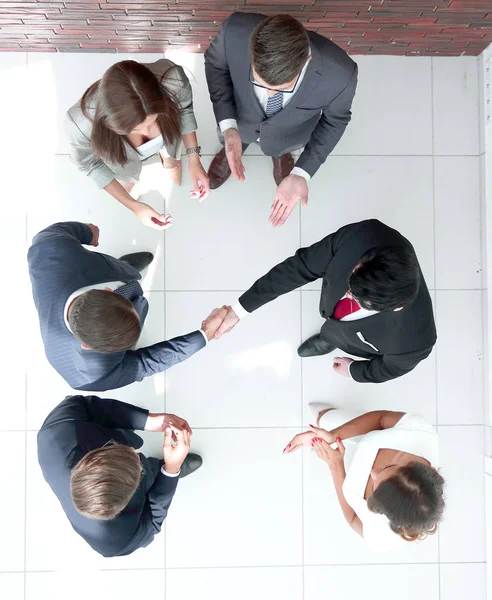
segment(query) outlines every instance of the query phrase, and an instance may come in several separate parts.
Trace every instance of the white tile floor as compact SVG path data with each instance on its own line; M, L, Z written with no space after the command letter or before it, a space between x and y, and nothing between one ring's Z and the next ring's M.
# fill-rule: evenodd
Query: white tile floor
M6 325L12 353L30 348L25 362L9 365L11 376L3 395L0 451L4 493L0 494L0 597L6 600L127 599L139 596L163 599L255 599L312 600L318 597L443 600L485 600L484 496L483 492L481 271L477 60L473 58L447 59L380 57L359 57L360 83L353 109L354 117L344 138L310 185L310 207L294 213L283 228L274 230L266 223L274 189L270 161L251 146L245 159L247 183L229 182L201 205L190 199L187 174L180 190L163 185L160 167L146 170L147 202L174 215L174 227L164 234L142 227L134 217L92 186L70 163L61 126L62 114L109 65L124 55L0 54L0 75L5 92L0 97L3 138L9 141L9 154L24 159L12 161L3 187L14 215L5 234L11 251L17 310ZM141 343L149 343L194 329L213 306L231 301L265 271L304 244L310 244L345 223L374 216L397 228L415 244L435 303L439 339L435 352L407 377L380 386L358 385L334 375L326 357L300 361L295 352L299 342L319 328L318 285L310 285L260 310L220 342L167 373L107 395L151 408L183 414L195 429L194 448L204 456L204 468L180 485L164 531L149 548L121 559L101 559L71 529L41 475L36 459L35 436L43 418L70 390L45 361L26 276L25 248L38 229L58 220L92 221L101 227L101 250L117 255L133 250L152 250L157 256L144 284L152 306ZM448 482L448 508L439 535L390 555L372 555L343 522L325 467L309 453L284 457L280 451L293 433L312 420L308 403L327 400L337 405L419 411L440 428L442 471ZM193 74L200 141L207 166L218 146L200 55L174 55ZM156 435L145 435L148 452L158 455L160 440Z

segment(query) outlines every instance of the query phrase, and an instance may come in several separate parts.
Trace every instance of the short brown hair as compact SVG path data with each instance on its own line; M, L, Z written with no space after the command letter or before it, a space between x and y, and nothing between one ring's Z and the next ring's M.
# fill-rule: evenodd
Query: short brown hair
M151 70L136 61L126 60L114 64L104 73L103 77L88 88L81 99L81 110L88 119L87 104L91 100L95 107L91 140L95 155L104 160L124 166L128 160L122 137L127 135L151 114L157 114L157 121L165 143L170 146L181 137L181 119L177 101L163 85L163 80L174 66L164 73L161 79L157 78Z
M126 507L140 484L142 471L139 455L130 447L118 444L93 450L87 453L73 469L71 475L71 494L74 506L78 512L87 518L101 520L110 520L114 518Z
M130 301L117 293L101 290L90 290L76 298L70 310L68 319L71 330L75 337L94 351L106 354L122 351L132 348L137 342L141 332L141 327L139 317Z
M282 85L291 81L300 73L309 56L309 40L307 32L301 23L289 15L278 15L267 18L259 23L251 34L249 46L252 65L255 71L268 85L274 86Z
M420 462L413 462L405 466L399 468L395 475L383 481L374 491L367 501L369 510L377 514L383 514L388 517L391 529L406 541L420 540L437 531L437 525L442 516L445 505L443 496L444 480L436 469Z

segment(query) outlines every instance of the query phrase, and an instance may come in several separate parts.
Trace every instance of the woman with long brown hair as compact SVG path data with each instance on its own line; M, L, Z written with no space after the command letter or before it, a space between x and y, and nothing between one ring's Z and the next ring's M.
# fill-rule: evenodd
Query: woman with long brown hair
M343 410L312 405L316 410L321 409L318 414L317 427L310 424L310 430L295 436L283 451L288 454L302 447L312 448L318 457L328 464L334 483L336 492L344 517L352 528L363 537L368 546L374 551L386 551L406 543L423 539L436 531L444 509L444 480L438 471L438 438L432 427L420 415L382 410L369 412L354 418Z
M88 88L81 99L67 112L66 129L70 140L72 161L95 182L100 189L104 189L117 200L132 211L145 225L160 229L170 226L172 217L159 213L136 198L134 187L140 176L142 163L159 154L164 168L175 183L181 184L180 148L183 141L189 161L189 169L194 189L191 195L201 200L209 195L209 179L200 161L201 152L196 135L197 124L193 111L193 102L191 85L182 68L165 58L150 64L141 64L132 60L122 61L113 65L104 73L103 77Z

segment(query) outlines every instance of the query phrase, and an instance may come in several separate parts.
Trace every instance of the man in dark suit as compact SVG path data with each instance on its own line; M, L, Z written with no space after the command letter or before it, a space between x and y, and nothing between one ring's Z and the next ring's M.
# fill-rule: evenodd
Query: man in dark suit
M240 297L238 303L229 309L229 313L216 334L216 339L234 327L239 319L281 295L300 287L319 278L323 279L320 303L321 316L326 320L319 333L305 341L297 351L301 357L328 354L337 348L364 359L359 361L344 357L335 357L333 364L335 371L358 382L381 383L404 375L429 355L437 339L431 299L412 245L400 233L377 220L367 220L345 226L309 247L299 249L296 254L273 268Z
M179 480L199 468L203 462L197 454L189 454L191 429L186 421L172 414L150 414L147 410L115 400L101 399L95 396L69 396L49 414L38 434L38 459L45 478L60 502L73 528L96 551L106 557L126 555L151 543L166 517ZM143 445L142 440L133 429L164 433L163 460L148 458L135 451Z
M302 24L287 14L267 18L261 14L235 12L227 19L205 53L205 69L210 95L224 148L216 155L209 169L210 185L213 190L223 184L232 173L237 180L243 181L245 170L241 159L242 153L250 143L257 142L265 155L273 157L274 177L278 187L269 220L275 226L284 224L299 199L306 206L308 197L308 181L325 161L342 136L351 117L350 111L357 84L357 66L344 51L329 40L316 33L306 31ZM291 152L304 147L295 167Z
M185 360L204 347L212 338L221 321L219 311L214 311L202 324L202 329L174 339L136 350L132 349L137 342L148 311L148 303L138 282L141 278L140 272L153 260L153 254L142 252L126 255L120 259L85 249L83 245L98 246L99 230L96 226L73 222L56 223L37 234L28 253L29 271L46 354L50 363L73 389L100 391L115 389L163 371L176 364Z

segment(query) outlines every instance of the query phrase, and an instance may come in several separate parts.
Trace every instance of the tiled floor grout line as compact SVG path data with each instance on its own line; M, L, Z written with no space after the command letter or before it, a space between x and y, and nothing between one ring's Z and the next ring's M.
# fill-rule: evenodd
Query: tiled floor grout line
M193 289L195 290L188 289L184 290L174 289L165 290L151 289L145 289L143 293L152 293L150 292L159 293L229 293L242 294L246 290L236 290L230 289L226 290L220 289ZM482 288L433 288L428 288L430 292L458 292L483 291ZM319 293L322 289L306 289L298 288L289 293L301 292L302 293Z
M461 158L474 157L479 158L482 154L436 154L408 154L410 155L402 154L365 154L332 154L329 156L333 158L340 157L350 157L365 158L363 157L372 158L417 158L432 158L436 157L441 158ZM269 158L268 156L259 153L257 154L246 154L244 158L256 158L260 157ZM201 157L214 157L217 153L202 153ZM69 153L55 153L51 156L70 156Z
M137 567L116 569L110 569L106 568L100 569L93 569L92 572L109 572L132 571L166 571L201 570L221 569L225 570L232 569L236 570L241 569L245 570L250 569L270 569L301 568L303 565L298 564L280 565L243 565L203 566L179 567L170 567L166 569L155 567ZM424 562L392 563L322 563L304 565L308 568L320 568L355 567L364 566L379 567L439 565L434 561L428 561ZM471 561L469 562L443 562L444 565L485 565L487 561ZM30 574L41 573L56 573L65 572L65 570L38 570L26 571ZM22 574L22 571L0 571L0 575L9 574ZM81 571L72 571L76 573Z
M304 535L304 460L301 454L301 536L301 546L302 570L302 600L305 598L305 577L304 568L305 558ZM301 412L301 424L304 423L304 407L303 384L303 362L301 359L300 366L300 390ZM301 344L303 340L303 298L302 293L299 296L300 318L299 324L300 332L299 340ZM302 208L299 204L299 247L302 247Z
M27 504L28 500L27 495L28 490L27 471L27 463L28 459L27 448L28 399L28 377L27 364L24 371L25 395L25 400L24 398L25 408L24 423L25 427L24 434L24 448L25 454L24 465L25 469L24 478L24 484L25 488L24 493L24 502L25 500L24 509L24 578L23 576L24 584L24 600L27 600L27 521ZM24 242L27 250L28 240L28 210L26 210L25 217L25 237ZM26 70L27 68L27 54L26 52Z
M297 568L307 567L308 568L320 568L354 567L367 566L373 567L412 566L439 565L437 561L426 561L424 562L390 563L317 563L302 565L303 564L275 565L245 565L201 566L179 567L169 567L165 569L156 567L139 567L115 569L104 568L102 569L94 569L90 572L109 572L132 571L175 571L198 570L211 570L215 569L226 570L232 569L236 570L240 569L244 570L251 569L274 569ZM463 562L458 561L456 562L444 562L443 565L484 565L487 561L475 561ZM64 572L63 568L62 570L37 570L27 571L27 573L57 573ZM22 574L22 571L0 571L0 575L5 574Z
M167 519L165 519L162 526L164 553L163 562L165 574L166 573L167 567L167 553L168 549L167 538ZM163 250L163 262L162 266L164 273L163 272L164 289L167 285L166 278L166 231L164 231ZM167 407L167 371L163 371L163 378L164 387L163 394L163 412L166 413ZM167 309L166 302L166 298L164 298L164 312L163 316L164 324L163 322L164 339L167 339L166 330L166 313ZM167 578L164 573L163 600L167 599ZM164 201L164 212L167 212L166 199Z
M219 427L207 426L194 426L192 430L202 430L206 431L217 430L274 430L282 429L289 430L294 430L304 426L304 423L300 423L296 425L277 425L263 426L259 425L243 426L223 426ZM432 425L442 427L482 427L484 423L475 423L471 424L467 423L450 423L442 424L432 423ZM0 433L37 433L40 429L0 429Z
M433 234L434 238L433 242L434 264L434 289L437 290L437 271L436 248L436 190L435 167L435 145L434 100L434 75L433 70L434 62L431 56L430 66L431 76L430 82L431 100L431 120L432 142L432 186L433 208ZM439 351L436 345L435 367L436 371L435 386L436 417L435 418L436 424L439 424L439 407L438 384L438 359ZM441 600L441 591L440 552L440 532L438 532L437 537L438 578L438 589L439 597ZM437 292L435 296L436 308L437 311ZM437 312L436 313L436 321L437 319Z

